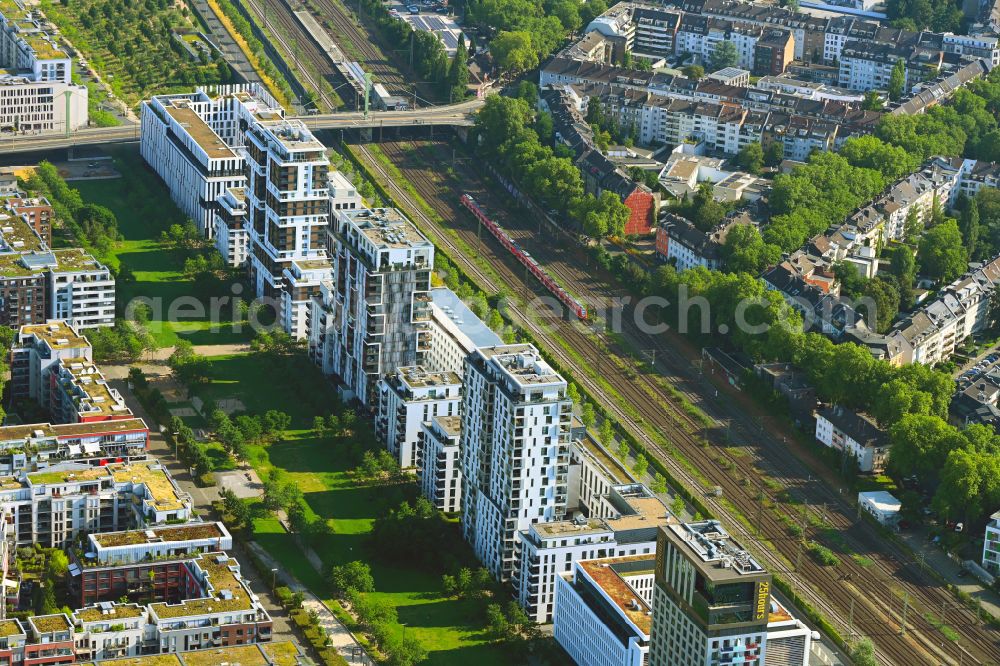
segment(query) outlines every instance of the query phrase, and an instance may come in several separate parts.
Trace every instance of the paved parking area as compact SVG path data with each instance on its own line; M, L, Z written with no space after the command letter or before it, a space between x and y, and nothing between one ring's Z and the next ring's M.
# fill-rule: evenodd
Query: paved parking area
M416 30L434 33L442 42L448 55L453 57L456 52L459 38L462 34L462 29L451 16L447 15L447 6L437 0L393 0L385 5L400 18L404 19ZM417 13L410 12L410 7L417 8Z
M238 498L244 498L261 497L263 490L263 485L252 471L243 469L228 471L216 472L215 476L218 487L232 491Z

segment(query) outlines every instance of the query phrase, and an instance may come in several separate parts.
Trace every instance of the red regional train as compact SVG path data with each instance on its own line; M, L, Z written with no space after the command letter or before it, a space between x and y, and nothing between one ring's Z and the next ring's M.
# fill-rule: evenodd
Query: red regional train
M521 249L508 233L492 220L472 196L466 193L461 196L461 202L517 260L521 263L554 295L580 319L587 319L587 308L559 285L554 278L547 273L529 253Z

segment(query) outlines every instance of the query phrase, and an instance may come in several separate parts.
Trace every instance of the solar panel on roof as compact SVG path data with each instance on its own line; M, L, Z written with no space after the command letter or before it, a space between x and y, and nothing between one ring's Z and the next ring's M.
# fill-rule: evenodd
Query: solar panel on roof
M438 35L442 38L446 49L457 49L458 43L457 39L453 33L447 32L442 32Z
M28 268L39 268L58 265L54 254L50 252L45 253L40 253L26 254L21 257L23 264Z

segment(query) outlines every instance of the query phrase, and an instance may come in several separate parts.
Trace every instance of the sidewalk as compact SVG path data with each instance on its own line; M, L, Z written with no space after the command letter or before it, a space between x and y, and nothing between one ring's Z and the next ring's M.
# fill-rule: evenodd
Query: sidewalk
M293 576L282 568L280 564L275 560L256 542L250 541L247 545L262 562L268 567L277 570L276 574L279 581L294 592L300 592L304 595L303 608L308 611L315 611L319 618L319 622L329 637L330 643L347 662L367 665L375 663L357 642L352 635L321 600ZM309 558L311 563L315 566L313 559Z

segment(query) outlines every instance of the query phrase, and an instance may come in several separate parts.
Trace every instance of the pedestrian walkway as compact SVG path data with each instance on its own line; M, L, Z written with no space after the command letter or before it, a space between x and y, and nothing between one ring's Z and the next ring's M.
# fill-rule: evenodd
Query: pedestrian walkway
M308 612L313 611L318 615L320 625L329 637L331 646L350 663L367 665L374 663L350 632L321 600L289 573L256 542L250 541L247 545L266 566L274 571L279 581L293 592L303 593L303 608ZM316 566L312 558L308 559Z

